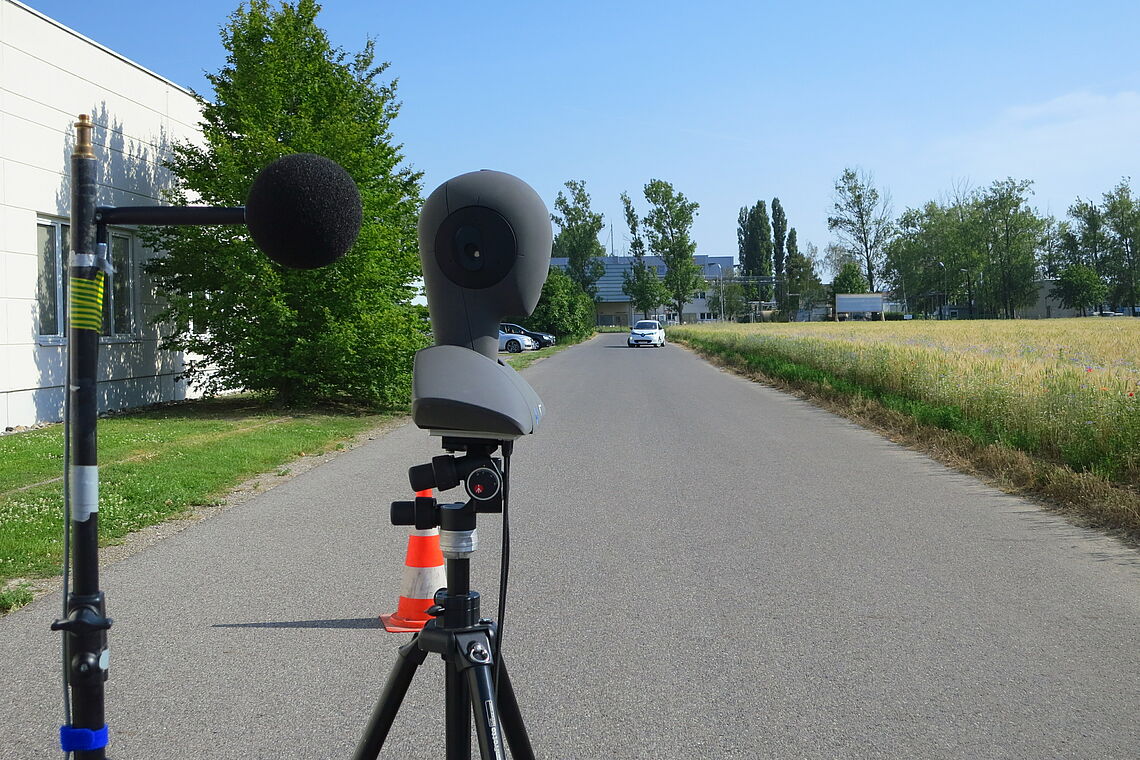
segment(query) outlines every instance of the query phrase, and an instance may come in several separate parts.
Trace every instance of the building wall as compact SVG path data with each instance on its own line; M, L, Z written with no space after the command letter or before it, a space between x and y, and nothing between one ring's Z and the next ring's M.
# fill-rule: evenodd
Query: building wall
M77 116L85 112L93 117L96 158L100 159L98 197L99 205L155 205L172 179L161 166L175 140L198 140L199 107L189 92L14 0L0 0L0 425L10 427L62 419L65 351L62 319L52 319L52 304L62 300L62 271L52 272L48 259L61 256L48 237L61 234L69 215L69 165ZM118 270L113 335L103 338L100 366L102 407L109 409L186 397L187 389L174 379L182 366L182 356L157 349L159 333L149 322L157 310L155 290L139 266L154 253L144 249L132 229L113 229Z

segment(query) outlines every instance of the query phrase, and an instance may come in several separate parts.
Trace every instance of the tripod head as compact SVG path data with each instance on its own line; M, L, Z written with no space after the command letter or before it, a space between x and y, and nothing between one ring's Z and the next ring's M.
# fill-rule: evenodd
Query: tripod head
M467 502L441 504L434 497L418 497L413 501L393 501L390 510L392 524L413 526L420 531L437 527L441 530L441 549L446 557L467 557L477 548L476 513L502 513L505 494L508 488L508 470L500 459L491 456L501 445L505 458L509 459L513 445L511 441L445 437L442 444L450 453L434 457L431 463L410 467L409 480L414 491L421 491L435 488L442 492L456 487L462 482L469 497ZM466 452L460 457L455 452Z

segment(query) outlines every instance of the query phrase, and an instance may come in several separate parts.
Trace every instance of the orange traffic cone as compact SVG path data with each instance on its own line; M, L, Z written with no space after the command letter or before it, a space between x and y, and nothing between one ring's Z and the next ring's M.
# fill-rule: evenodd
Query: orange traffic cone
M409 538L401 589L397 611L391 614L381 614L380 619L388 632L419 632L431 617L425 611L433 605L435 591L447 585L438 527L427 530L413 530ZM417 497L432 497L431 489L416 492Z

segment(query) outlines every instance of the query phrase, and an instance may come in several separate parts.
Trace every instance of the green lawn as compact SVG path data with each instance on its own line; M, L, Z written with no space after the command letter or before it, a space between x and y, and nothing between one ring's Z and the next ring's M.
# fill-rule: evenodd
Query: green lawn
M343 447L347 440L393 416L325 411L280 411L242 397L172 405L143 412L111 417L99 421L100 503L100 542L114 542L131 532L182 513L195 506L218 503L231 488L254 475L270 471L298 457ZM0 612L30 601L30 594L18 585L18 579L50 577L60 571L62 540L63 425L0 437Z

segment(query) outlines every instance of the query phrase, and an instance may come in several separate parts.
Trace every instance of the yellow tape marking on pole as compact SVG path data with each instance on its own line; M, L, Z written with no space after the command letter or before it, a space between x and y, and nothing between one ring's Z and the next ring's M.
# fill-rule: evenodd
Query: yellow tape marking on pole
M71 327L77 329L85 329L102 332L103 318L104 273L99 271L94 280L76 277L72 277L70 281L70 299L69 322Z

